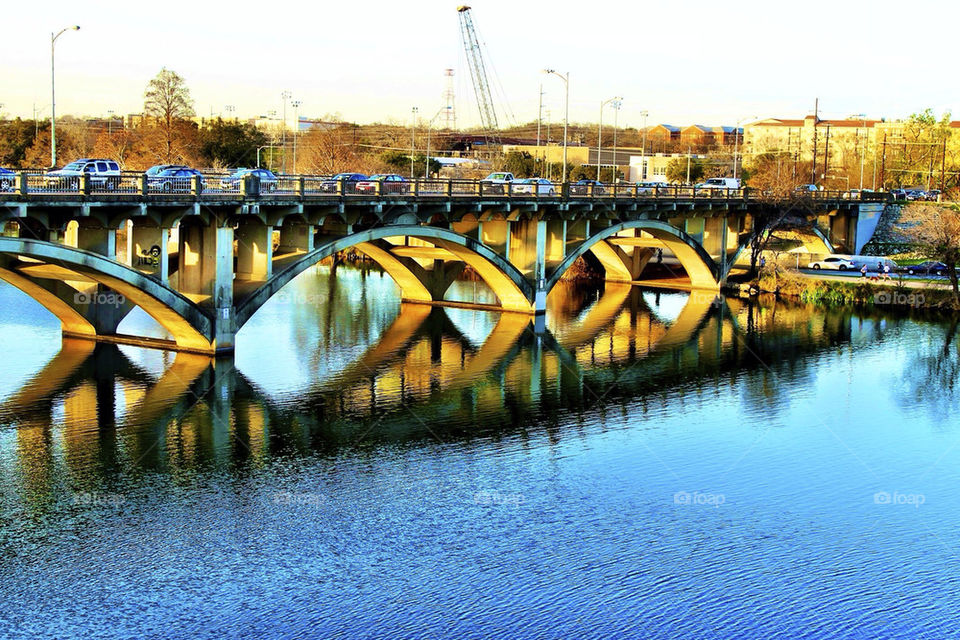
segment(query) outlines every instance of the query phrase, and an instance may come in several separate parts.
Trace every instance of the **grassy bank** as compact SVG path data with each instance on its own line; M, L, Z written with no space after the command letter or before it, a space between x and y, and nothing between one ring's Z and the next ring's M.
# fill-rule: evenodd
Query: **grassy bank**
M738 286L740 293L755 294L764 293L796 298L804 302L827 305L872 305L888 307L924 308L960 311L960 307L951 289L931 286L908 286L908 281L900 279L880 281L863 278L853 281L830 280L805 277L793 270L774 266L762 271L759 279Z

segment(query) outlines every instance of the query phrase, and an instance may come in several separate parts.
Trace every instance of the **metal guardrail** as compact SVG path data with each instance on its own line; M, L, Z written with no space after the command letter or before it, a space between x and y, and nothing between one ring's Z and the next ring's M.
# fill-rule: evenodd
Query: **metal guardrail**
M132 171L109 175L54 176L42 171L19 171L3 184L10 184L0 194L29 199L51 196L109 196L115 198L152 196L159 199L208 198L335 198L369 197L382 198L436 198L459 199L492 197L533 201L637 199L646 200L751 200L763 198L766 194L747 188L711 188L680 185L657 186L623 182L612 184L555 182L532 184L479 180L424 178L401 181L357 181L335 180L330 176L302 175L278 175L275 180L260 180L255 176L237 177L231 174L207 172L189 177L150 176ZM885 202L891 199L890 193L876 192L815 191L795 193L797 197L807 197L817 200L855 200L861 202Z

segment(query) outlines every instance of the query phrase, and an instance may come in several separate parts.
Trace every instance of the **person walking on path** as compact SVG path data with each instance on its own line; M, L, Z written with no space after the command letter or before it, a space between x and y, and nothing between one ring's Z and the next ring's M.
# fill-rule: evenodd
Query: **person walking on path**
M868 269L865 263L861 268L860 270L862 278L863 277L867 277Z
M883 279L886 280L892 280L892 278L890 274L890 268L889 264L885 264L883 267Z

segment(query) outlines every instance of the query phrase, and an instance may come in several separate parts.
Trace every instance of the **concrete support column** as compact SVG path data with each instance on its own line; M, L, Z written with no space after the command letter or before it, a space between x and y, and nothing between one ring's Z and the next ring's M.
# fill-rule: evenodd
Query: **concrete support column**
M272 267L273 249L272 245L273 227L269 225L264 225L257 218L239 225L235 232L237 247L236 278L242 280L265 281L272 276Z
M280 229L280 235L279 244L276 250L276 254L285 254L297 252L308 252L314 249L314 233L315 229L314 225L296 222L284 222Z
M164 283L168 282L169 274L169 250L170 228L144 226L135 220L132 228L127 238L127 255L130 261L130 266L140 271L159 278Z
M77 248L93 252L115 259L116 257L116 229L94 228L88 228L80 226L77 231Z
M481 242L502 256L509 259L510 247L510 232L511 222L504 220L489 220L481 223L478 227L478 234Z

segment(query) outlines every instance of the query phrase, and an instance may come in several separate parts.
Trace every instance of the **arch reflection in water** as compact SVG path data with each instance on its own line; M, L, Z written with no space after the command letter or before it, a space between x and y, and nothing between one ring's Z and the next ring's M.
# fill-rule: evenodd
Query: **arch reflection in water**
M503 313L482 341L466 334L450 315L476 313L405 304L377 341L345 367L332 374L319 374L294 396L277 398L228 361L178 353L158 377L136 364L118 346L66 341L60 353L0 407L0 419L14 426L19 473L27 476L25 483L43 492L57 469L163 468L253 462L277 455L314 452L374 441L447 440L500 431L550 427L559 411L586 411L613 404L667 402L666 394L691 385L725 385L722 374L766 367L766 362L782 362L789 375L804 375L793 365L807 353L850 342L853 323L850 314L810 314L810 310L792 305L759 306L698 293L659 294L627 285L607 284L601 292L586 293L571 284L544 334L534 334L528 315Z

